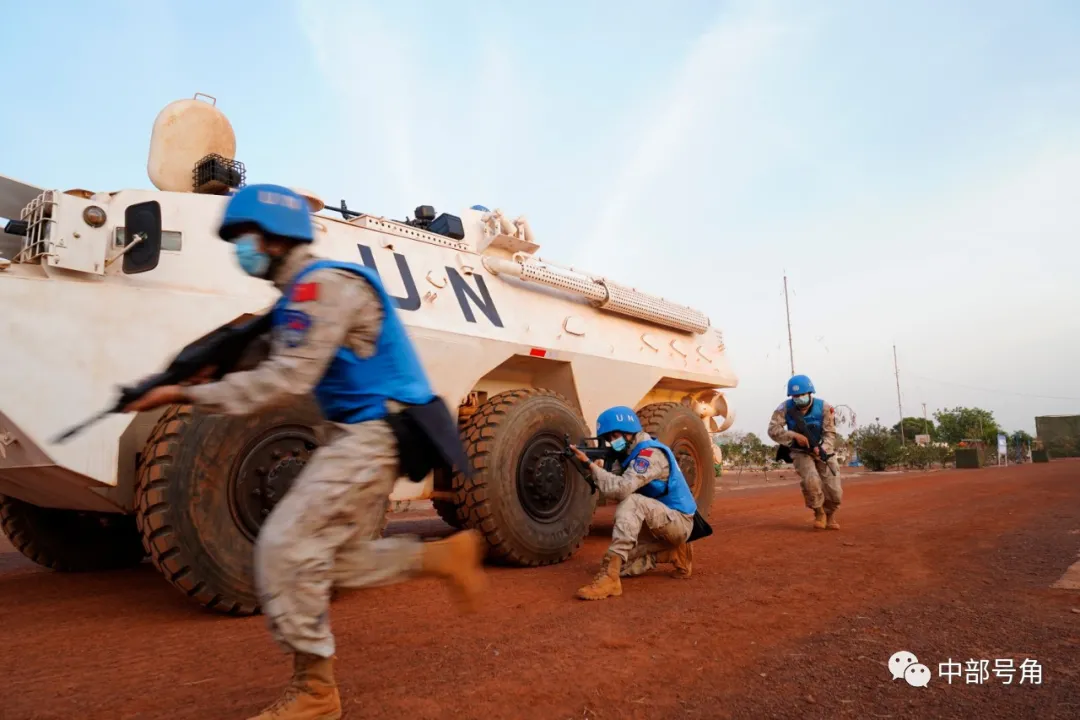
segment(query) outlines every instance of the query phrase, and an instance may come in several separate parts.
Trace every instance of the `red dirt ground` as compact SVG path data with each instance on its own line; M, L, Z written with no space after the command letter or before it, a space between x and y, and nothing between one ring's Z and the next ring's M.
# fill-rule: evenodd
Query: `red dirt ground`
M1080 718L1080 591L1049 588L1077 558L1080 547L1080 462L1056 461L1050 464L847 479L840 532L813 532L796 485L718 493L710 518L717 533L696 545L694 578L680 582L661 572L624 582L624 596L590 604L572 598L574 590L590 578L610 536L611 508L604 508L584 549L563 565L537 569L491 569L492 592L488 606L476 616L457 616L446 591L432 579L345 595L333 604L332 617L339 643L339 672L346 718L620 719L629 718ZM290 671L285 657L270 641L261 618L227 619L196 608L145 565L138 570L85 576L61 575L37 567L6 547L0 549L0 718L245 718L276 697ZM938 678L938 662L1006 658L1038 660L1043 684L1005 684L992 674L983 685ZM928 687L919 689L891 679L885 662L897 650L913 651L935 674ZM447 533L440 521L422 519L394 522L392 532Z

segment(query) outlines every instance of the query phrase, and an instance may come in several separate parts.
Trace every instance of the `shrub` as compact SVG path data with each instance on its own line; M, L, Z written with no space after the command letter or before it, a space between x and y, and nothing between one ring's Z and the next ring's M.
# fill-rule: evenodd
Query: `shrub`
M858 429L852 436L857 447L859 457L865 466L872 471L882 471L904 460L904 450L898 438L887 429L879 424L875 424Z
M917 469L927 469L932 467L938 460L939 455L938 448L931 446L922 446L915 444L910 444L903 447L903 461L906 467Z

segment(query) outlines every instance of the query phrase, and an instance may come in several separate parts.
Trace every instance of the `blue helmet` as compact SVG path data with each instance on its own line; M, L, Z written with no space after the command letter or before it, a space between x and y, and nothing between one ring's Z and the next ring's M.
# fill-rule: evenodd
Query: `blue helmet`
M470 209L485 212L490 212L488 208L482 205L478 204L477 205L473 205Z
M630 407L622 406L615 406L604 411L598 416L597 425L597 436L601 437L611 432L618 431L634 434L644 431L634 411Z
M283 186L270 184L258 184L243 187L229 199L218 231L219 236L225 240L230 241L253 226L268 235L281 237L300 242L314 242L313 224L310 215L310 207L306 198Z
M805 375L795 375L788 380L787 389L788 396L795 396L809 393L812 394L815 392L814 386L810 378Z

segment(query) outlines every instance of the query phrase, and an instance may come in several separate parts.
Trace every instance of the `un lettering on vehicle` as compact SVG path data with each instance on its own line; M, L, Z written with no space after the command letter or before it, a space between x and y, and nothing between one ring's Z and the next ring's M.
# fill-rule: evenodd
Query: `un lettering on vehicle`
M484 279L481 275L471 275L476 284L471 283L453 266L444 266L449 283L464 319L470 323L477 324L481 314L493 327L504 328L503 322ZM420 309L422 300L416 281L406 257L400 253L393 252L394 260L405 294L400 296L388 291L397 308L404 311L414 312ZM362 263L383 278L371 247L357 243Z

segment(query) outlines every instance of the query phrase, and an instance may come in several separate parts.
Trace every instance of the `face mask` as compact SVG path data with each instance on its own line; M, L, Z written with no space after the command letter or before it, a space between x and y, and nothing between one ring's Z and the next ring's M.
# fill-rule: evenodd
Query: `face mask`
M622 437L618 437L611 442L611 446L614 451L618 452L622 452L626 447L627 443L626 439Z
M237 259L242 269L249 275L261 278L265 276L269 269L271 262L271 257L259 249L258 236L254 235L246 235L237 239L234 243L234 248Z
M806 394L804 395L800 395L793 398L795 405L799 407L804 407L810 404L811 400L810 395Z

